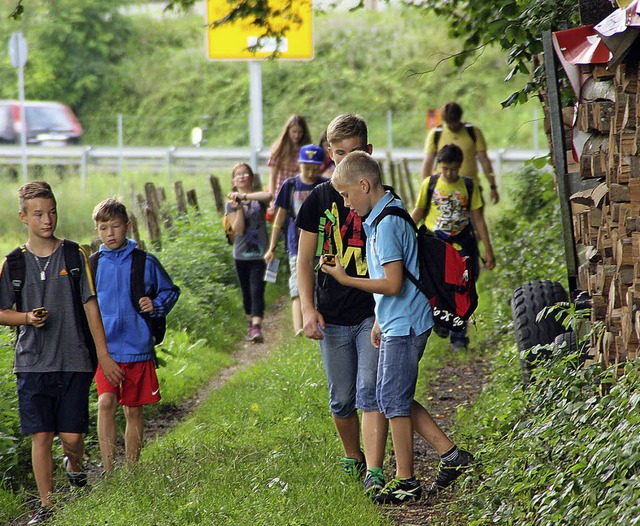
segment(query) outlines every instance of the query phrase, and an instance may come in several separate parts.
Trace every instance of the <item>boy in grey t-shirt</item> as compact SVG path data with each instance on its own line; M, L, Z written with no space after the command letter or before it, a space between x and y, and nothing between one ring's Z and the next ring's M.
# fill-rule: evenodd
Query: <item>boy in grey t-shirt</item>
M54 234L57 223L57 207L55 197L48 183L40 180L23 185L19 191L20 204L19 217L27 227L28 241L21 249L25 267L24 282L17 298L9 272L8 258L4 260L0 274L0 324L20 327L16 347L15 366L18 394L21 431L32 435L32 465L40 499L40 507L28 525L46 521L52 514L53 470L52 446L55 433L59 434L65 456L64 464L70 484L84 487L87 479L82 467L84 448L83 434L88 431L88 407L89 389L94 371L91 358L80 323L76 316L70 272L64 257L64 240L57 239ZM108 353L104 331L85 252L80 248L80 295L99 361L109 381L117 386L125 375Z

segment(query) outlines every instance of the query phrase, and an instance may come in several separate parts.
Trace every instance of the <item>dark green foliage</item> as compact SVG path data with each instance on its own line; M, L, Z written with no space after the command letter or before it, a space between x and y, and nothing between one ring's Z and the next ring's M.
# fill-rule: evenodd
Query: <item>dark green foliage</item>
M456 66L461 67L476 55L478 51L488 45L497 44L508 53L508 63L512 68L505 80L508 80L519 73L526 75L531 80L502 103L506 106L526 102L530 94L537 92L539 87L545 84L544 68L535 64L534 57L542 52L542 33L547 30L557 30L577 25L579 3L572 0L527 0L523 1L511 0L497 0L490 2L475 2L471 4L465 0L427 0L419 6L424 9L431 9L448 21L451 36L463 41L463 50L453 58Z
M25 93L28 100L57 100L67 103L80 113L90 100L100 95L106 88L113 66L123 58L123 45L130 36L129 20L119 12L120 2L116 0L107 0L99 2L71 0L59 0L55 2L42 1L30 2L20 25L4 17L0 18L0 28L6 36L14 31L21 30L28 42L29 56L25 71ZM5 53L0 62L0 97L5 98L17 98L16 70L10 67Z
M500 212L500 217L491 223L491 233L492 241L497 251L497 260L500 266L498 270L492 274L491 280L493 284L490 292L501 305L504 298L509 298L516 286L535 279L549 279L555 281L566 282L566 272L559 204L554 188L553 176L550 172L538 170L531 166L526 166L504 178L504 202L508 204L508 208ZM509 315L508 305L505 314Z
M177 217L165 238L171 240L159 256L166 269L176 284L181 287L182 295L168 319L169 327L182 329L203 339L220 338L219 328L242 314L241 297L238 287L231 247L227 243L223 233L221 221L215 215L192 212L187 216ZM234 334L231 323L224 338L233 338ZM214 329L219 330L214 335Z

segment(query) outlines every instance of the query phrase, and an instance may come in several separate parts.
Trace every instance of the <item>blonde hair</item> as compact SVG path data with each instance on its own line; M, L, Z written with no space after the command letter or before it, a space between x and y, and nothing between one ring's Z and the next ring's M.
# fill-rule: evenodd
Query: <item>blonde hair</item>
M370 181L373 187L378 187L382 185L382 176L380 167L378 163L372 156L365 152L361 151L354 151L345 156L335 169L331 180L334 187L354 184L358 182L361 178L365 178Z
M95 223L109 221L117 217L121 219L126 223L130 222L125 205L115 197L112 197L101 202L94 208L92 216Z
M27 201L38 198L51 199L57 204L55 197L50 185L44 181L33 181L23 185L18 191L19 202L20 210L26 213Z

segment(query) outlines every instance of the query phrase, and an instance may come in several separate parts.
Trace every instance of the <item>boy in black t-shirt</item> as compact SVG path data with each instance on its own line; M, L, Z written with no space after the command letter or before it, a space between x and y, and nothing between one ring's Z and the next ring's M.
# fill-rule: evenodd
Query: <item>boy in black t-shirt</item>
M352 276L364 278L368 277L365 255L366 242L361 218L353 211L345 207L343 199L328 181L314 188L302 205L295 223L300 230L297 266L298 282L303 318L303 328L307 337L319 340L323 362L329 385L330 408L344 451L343 466L346 472L356 475L363 475L366 469L365 488L373 495L385 485L382 468L387 432L387 421L378 408L376 397L376 384L378 361L378 351L371 342L371 332L374 322L374 302L372 294L341 285L332 277L322 273L317 274L314 299L314 269L317 255L339 254L347 273ZM335 118L328 126L329 155L337 165L351 151L360 150L371 153L366 123L361 116L346 113ZM362 410L362 439L364 454L360 447L360 426L357 409Z

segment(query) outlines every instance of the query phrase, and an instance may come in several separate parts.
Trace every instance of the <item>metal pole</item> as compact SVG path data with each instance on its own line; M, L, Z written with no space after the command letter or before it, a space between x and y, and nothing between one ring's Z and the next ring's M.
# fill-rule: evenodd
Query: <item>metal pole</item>
M171 186L172 182L172 170L173 154L176 149L176 148L172 146L170 147L169 147L166 153L166 162L167 178L167 182L168 186Z
M249 127L250 149L250 163L254 171L258 172L259 154L263 147L263 125L262 102L262 65L260 61L249 61L250 85L250 106Z
M25 106L24 68L24 66L21 62L18 71L19 92L20 108L21 136L21 159L23 184L28 181L27 150L27 124ZM19 45L16 49L19 57L20 50Z
M91 150L91 146L87 146L83 148L81 156L81 190L84 192L86 188L86 183L88 172L88 163L89 151Z
M119 113L117 117L118 139L118 155L119 177L119 195L124 196L124 178L123 155L123 115Z

